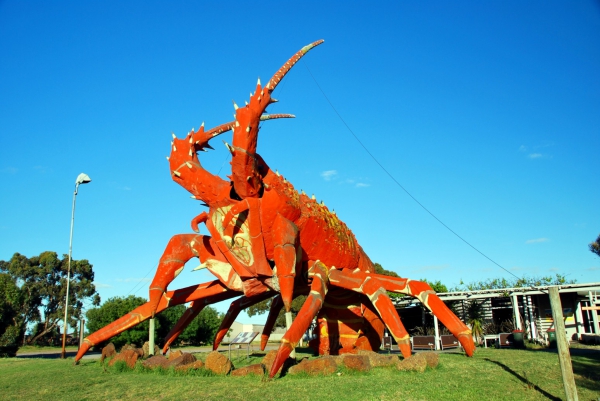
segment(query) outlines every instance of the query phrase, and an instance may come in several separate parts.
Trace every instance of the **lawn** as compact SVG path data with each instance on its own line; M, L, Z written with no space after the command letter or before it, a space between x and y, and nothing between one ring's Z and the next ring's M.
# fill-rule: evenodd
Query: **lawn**
M412 372L400 372L393 368L377 368L367 373L344 371L327 377L287 376L273 380L254 376L244 377L222 377L202 373L185 376L175 372L149 372L141 368L131 371L122 372L113 368L106 369L96 360L85 360L75 367L72 360L24 358L0 359L0 398L14 400L47 399L58 400L113 400L117 399L168 400L208 399L231 400L397 400L556 400L564 398L557 353L543 350L490 349L478 349L473 359L460 354L440 354L440 367L421 374ZM600 349L571 349L579 400L597 400L600 396ZM259 362L262 355L255 352L248 360L244 352L232 354L234 365L239 366ZM201 359L206 354L197 354Z

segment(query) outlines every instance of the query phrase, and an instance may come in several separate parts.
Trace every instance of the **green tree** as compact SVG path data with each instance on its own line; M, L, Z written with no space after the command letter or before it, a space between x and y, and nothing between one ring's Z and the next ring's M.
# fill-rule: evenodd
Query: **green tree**
M447 286L443 284L440 280L434 281L430 281L426 279L421 279L420 281L424 282L430 285L431 288L437 293L443 293L448 292L448 290Z
M16 355L18 349L19 341L23 335L24 327L21 314L21 308L23 301L23 294L16 284L16 280L12 278L9 274L4 273L0 273L0 357Z
M56 331L64 317L64 304L66 296L68 256L64 255L60 260L55 252L46 251L37 256L29 258L16 252L9 261L0 261L0 271L9 274L19 288L22 294L22 304L20 313L23 330L30 323L39 323L37 333L29 342L34 343L48 334ZM95 306L101 301L93 283L94 273L91 264L86 260L72 260L69 299L69 326L76 328L82 314L83 302L89 299Z
M191 335L189 341L199 345L200 344L213 344L216 333L222 321L224 316L211 307L205 307L192 324L197 324L197 328L191 327L191 333L195 333L193 337Z
M576 283L576 279L568 280L565 275L557 274L554 276L528 277L511 279L501 278L489 279L477 282L465 283L461 280L460 285L450 290L452 291L472 291L494 289L532 287L558 285L572 284Z
M212 344L217 331L221 323L223 316L216 311L213 307L207 306L200 313L184 330L174 344L183 343L193 345ZM157 331L157 338L161 341L165 339L169 332L187 309L184 305L178 305L173 307L169 308L157 315L157 319L159 323Z
M89 309L86 314L87 321L86 325L89 332L92 333L104 327L130 312L134 309L146 303L146 299L132 295L125 298L121 297L113 297L104 302L101 306L97 308ZM127 330L110 339L118 349L125 344L135 344L140 347L144 342L148 340L149 326L148 320ZM160 321L159 323L155 329L160 329ZM97 344L97 346L102 346L105 344Z
M600 235L598 235L597 239L593 242L589 244L589 250L593 253L600 257Z
M373 264L375 271L375 273L378 274L394 277L399 277L399 275L393 271L391 271L384 269L379 263L375 263Z

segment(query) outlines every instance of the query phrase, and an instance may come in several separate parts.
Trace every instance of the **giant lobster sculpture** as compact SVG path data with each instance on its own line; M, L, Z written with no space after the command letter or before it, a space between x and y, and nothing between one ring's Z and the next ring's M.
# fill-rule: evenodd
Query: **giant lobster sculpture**
M214 345L216 349L241 309L275 296L260 343L263 350L280 309L285 308L288 327L270 373L272 378L292 352L314 319L319 321L317 346L321 354L347 352L353 349L376 349L380 346L383 331L386 326L397 342L404 357L411 356L409 337L386 291L405 294L418 298L458 339L470 357L475 350L470 330L453 314L426 283L418 281L375 274L373 264L358 243L352 232L324 205L296 190L281 174L272 170L256 152L260 121L294 116L285 114L265 115L266 107L277 101L270 96L285 75L303 55L324 41L320 40L304 47L288 60L263 87L259 81L245 108L235 105L235 120L208 130L202 126L181 139L173 137L169 162L173 180L190 192L194 198L202 201L210 209L191 220L192 229L198 234L198 224L205 224L211 236L196 234L176 234L167 245L149 290L149 301L85 339L76 357L76 362L94 345L104 341L172 306L192 302L190 306L165 339L164 353L183 330L206 305L241 296L233 302L217 333ZM208 142L217 135L233 129L232 145L225 143L232 155L232 174L228 182L202 168L197 153L211 147ZM167 290L169 284L182 270L186 262L196 256L202 263L198 268L206 268L218 278L206 283L172 291ZM292 322L290 309L292 301L298 295L307 295L306 301Z

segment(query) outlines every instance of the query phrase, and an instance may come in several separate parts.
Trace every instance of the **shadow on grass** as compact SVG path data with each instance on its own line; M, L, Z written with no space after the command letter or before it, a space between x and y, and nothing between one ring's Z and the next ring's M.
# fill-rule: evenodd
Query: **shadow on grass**
M576 383L577 387L582 387L595 392L600 392L600 374L598 373L600 366L600 347L595 348L570 348L569 350L574 374L580 378L576 377ZM526 349L525 351L537 353L538 352L552 353L557 355L558 359L558 350L554 348L545 348L540 349Z
M534 389L547 398L554 401L561 401L561 398L554 396L536 385L530 382L527 378L522 376L513 370L509 367L500 362L492 360L488 358L483 359L487 361L495 364L499 366L504 370L514 376L530 388Z
M598 372L600 366L599 361L595 358L589 357L580 357L575 360L572 359L573 374L580 376L584 380L578 380L577 386L583 387L595 392L600 392L600 375Z

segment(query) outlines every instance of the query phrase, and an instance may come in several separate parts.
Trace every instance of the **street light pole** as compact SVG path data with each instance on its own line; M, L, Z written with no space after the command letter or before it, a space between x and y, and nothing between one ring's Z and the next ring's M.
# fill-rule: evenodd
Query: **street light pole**
M69 297L70 281L71 258L72 252L72 241L73 235L74 217L75 211L76 197L78 190L79 185L91 182L91 178L82 172L77 178L74 192L73 196L71 221L70 232L69 252L68 259L67 286L65 304L64 322L62 340L62 347L61 358L65 359L66 334L67 328L67 318Z

